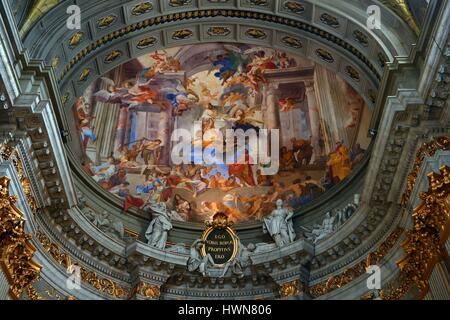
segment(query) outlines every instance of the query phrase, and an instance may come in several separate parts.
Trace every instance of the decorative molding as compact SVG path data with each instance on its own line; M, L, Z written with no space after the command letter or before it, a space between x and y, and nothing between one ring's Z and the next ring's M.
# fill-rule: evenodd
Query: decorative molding
M305 290L313 297L318 297L327 294L336 289L341 288L366 273L366 268L371 265L376 265L386 256L395 245L402 234L404 230L401 228L396 228L378 248L378 249L370 253L367 258L356 265L346 270L340 275L330 277L326 282L320 283Z
M129 295L129 290L123 287L111 280L107 278L100 277L94 272L86 270L84 267L80 266L81 280L89 285L98 291L98 292L108 294L114 298L121 299L126 299ZM37 232L36 237L39 241L45 250L55 261L66 269L70 266L77 265L77 262L71 262L70 256L61 250L56 244L52 243L48 236L41 232Z
M96 41L91 43L76 54L74 58L67 63L59 75L59 81L62 81L71 69L85 57L93 51L98 49L114 40L122 37L136 31L165 23L203 18L218 17L224 17L250 19L255 19L289 26L320 37L344 49L359 60L368 67L377 80L381 80L381 76L374 66L365 55L352 45L332 34L303 22L271 14L238 10L227 10L212 9L208 10L197 10L164 15L147 19L137 23L130 24L103 36ZM192 30L187 30L182 34L172 34L172 38L175 40L185 39L193 35ZM76 33L71 39L70 44L73 48L81 42L82 35L75 37ZM260 38L258 39L263 39L262 36L266 32L259 30ZM284 4L286 5L290 3L294 4L297 2L289 1ZM296 8L301 8L296 5L291 5ZM147 46L141 47L138 44L138 48L143 48ZM246 34L250 37L253 36Z

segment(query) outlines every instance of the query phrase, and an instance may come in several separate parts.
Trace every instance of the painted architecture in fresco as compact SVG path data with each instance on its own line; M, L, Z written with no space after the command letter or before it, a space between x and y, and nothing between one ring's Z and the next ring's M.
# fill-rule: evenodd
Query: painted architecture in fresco
M301 208L346 178L362 159L370 141L367 134L371 114L363 100L348 84L333 73L311 62L284 52L254 46L216 43L173 48L148 54L118 67L91 85L78 100L74 107L81 139L83 153L82 162L86 172L105 189L123 199L125 212L131 207L141 208L151 202L164 202L175 211L172 220L202 222L218 211L224 211L236 222L260 219L272 211L276 198L282 198L294 209ZM175 129L188 129L191 133L195 121L201 121L202 132L193 132L195 138L209 128L250 129L280 129L280 168L278 174L271 176L262 175L260 167L245 161L240 164L207 166L198 164L174 165L171 160L172 134ZM205 148L208 142L197 143L194 138L193 148Z

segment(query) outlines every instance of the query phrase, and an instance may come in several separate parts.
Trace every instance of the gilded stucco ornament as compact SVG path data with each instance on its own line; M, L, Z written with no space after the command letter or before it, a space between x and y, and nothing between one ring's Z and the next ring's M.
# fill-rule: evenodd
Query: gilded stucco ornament
M305 11L305 7L300 3L296 1L285 1L283 5L284 8L293 13L300 14L304 12Z
M88 68L84 68L79 77L79 81L82 82L86 81L89 76L91 73L91 69Z
M422 167L423 161L428 157L433 157L438 150L450 150L450 136L443 136L439 137L428 143L424 143L419 149L416 154L414 166L412 172L408 175L407 179L407 183L406 190L403 194L401 200L401 205L405 208L410 199L412 193L419 173Z
M68 43L70 48L74 48L75 47L80 43L84 36L84 33L80 31L75 33L69 38L69 42Z
M22 293L38 279L41 270L41 266L32 260L36 249L30 242L31 236L25 233L25 220L21 211L16 207L17 197L9 195L10 178L1 176L0 181L0 265L10 285L10 296L14 299L20 299Z
M122 56L122 52L118 50L115 50L111 52L105 57L105 63L110 63L114 61Z
M193 1L191 0L169 0L169 5L172 7L179 7L187 5L191 3Z
M298 39L294 37L288 36L286 36L282 38L282 42L288 46L290 47L297 48L301 48L303 47L302 42Z
M151 2L143 2L133 7L131 11L133 15L141 15L150 12L153 8L153 6Z
M267 38L267 33L259 29L251 28L244 33L248 36L255 39L262 40L266 38Z
M136 45L138 49L142 49L150 47L156 44L157 43L157 39L154 37L145 37L138 41L137 45Z
M136 293L147 298L148 299L159 299L159 298L161 294L160 286L156 285L148 284L149 283L140 282L138 286L136 288Z
M193 32L192 31L187 29L182 29L184 30L179 30L173 33L172 38L172 39L177 40L182 40L187 39L193 36Z
M226 36L230 34L231 32L232 31L228 28L226 27L217 26L213 27L210 27L207 32L209 36Z
M295 281L288 282L281 285L279 291L280 295L282 298L291 297L298 295L300 291L298 287L298 280L293 280Z
M101 29L107 28L108 27L114 23L117 19L117 16L113 15L109 15L102 18L97 21L97 27Z
M316 55L324 61L328 63L333 63L335 61L331 53L330 53L324 49L320 48L316 50Z
M414 209L412 217L414 228L406 232L407 240L401 245L407 255L397 263L400 270L400 276L401 282L398 286L390 285L381 292L381 298L385 300L399 300L415 286L419 291L419 298L423 299L426 295L429 289L429 279L436 264L446 258L446 251L444 246L449 236L450 230L450 166L444 166L440 168L440 173L432 172L428 174L429 186L428 191L420 193L420 198L422 202L418 207Z

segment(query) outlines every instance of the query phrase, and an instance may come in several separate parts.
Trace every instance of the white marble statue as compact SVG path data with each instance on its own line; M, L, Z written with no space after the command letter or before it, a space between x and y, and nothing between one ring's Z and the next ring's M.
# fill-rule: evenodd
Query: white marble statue
M210 254L208 254L204 257L202 256L201 251L205 243L203 239L198 239L191 245L190 252L190 256L187 263L187 268L189 272L196 272L194 271L200 272L205 277L208 273L208 269L215 264Z
M86 206L81 210L85 215L97 228L106 233L112 236L120 239L124 239L124 233L125 231L123 223L119 219L115 219L109 215L107 211L103 211L102 213L98 213Z
M268 216L264 220L263 227L266 234L268 232L275 242L278 247L282 247L294 241L296 236L293 226L292 215L293 217L293 211L287 208L283 208L283 202L280 198L276 202L277 208Z
M223 272L221 277L224 277L229 269L231 268L233 274L236 275L241 279L244 275L245 269L252 264L251 257L252 253L253 255L257 247L251 243L245 246L239 241L239 247L237 256L231 261L225 264Z
M326 216L322 223L322 225L318 225L316 224L310 233L306 233L307 237L307 239L312 241L316 243L320 240L325 238L331 234L335 231L335 224L336 216L331 216L331 212L327 212Z
M165 203L161 202L162 203L148 205L147 208L153 211L154 218L151 222L145 234L145 235L148 240L148 244L156 248L163 250L165 247L168 235L168 233L173 227L169 217L168 210Z

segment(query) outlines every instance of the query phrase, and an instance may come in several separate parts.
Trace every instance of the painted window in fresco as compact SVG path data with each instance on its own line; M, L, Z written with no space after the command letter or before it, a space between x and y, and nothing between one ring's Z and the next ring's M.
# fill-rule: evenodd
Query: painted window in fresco
M362 159L370 141L367 135L371 113L355 90L335 74L308 60L272 49L246 45L213 43L173 48L154 52L121 65L91 85L77 101L74 107L83 153L81 161L85 171L102 187L123 200L124 213L133 207L144 208L148 203L164 201L172 211L172 220L202 223L218 211L226 212L232 221L241 222L260 219L272 211L276 198L281 198L295 210L303 207L346 178ZM220 120L226 128L259 130L265 128L281 130L280 170L275 176L263 176L258 165L244 164L210 166L190 164L174 166L171 161L171 134L177 127L192 131L193 121L201 121L203 129L214 128ZM208 142L197 145L194 140L192 148L204 148Z

